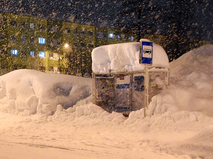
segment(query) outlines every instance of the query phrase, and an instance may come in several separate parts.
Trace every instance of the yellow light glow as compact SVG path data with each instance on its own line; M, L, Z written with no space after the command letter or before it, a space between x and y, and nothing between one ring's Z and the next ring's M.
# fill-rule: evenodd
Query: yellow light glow
M67 43L64 45L66 49L67 47L68 49L69 45Z

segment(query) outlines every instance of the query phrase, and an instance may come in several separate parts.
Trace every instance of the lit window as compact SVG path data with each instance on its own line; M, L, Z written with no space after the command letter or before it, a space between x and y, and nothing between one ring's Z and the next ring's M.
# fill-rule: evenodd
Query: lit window
M129 40L132 41L133 41L134 37L133 39L133 36L129 36Z
M17 56L18 54L18 50L10 50L11 54Z
M30 23L30 28L33 29L34 29L34 23Z
M45 52L39 52L39 57L41 58L45 58Z
M35 52L34 51L30 51L30 54L33 58L35 56Z
M113 33L109 33L109 37L110 39L114 39L114 34Z
M45 44L45 38L39 38L38 40L39 44Z
M117 39L120 39L120 35L117 35Z

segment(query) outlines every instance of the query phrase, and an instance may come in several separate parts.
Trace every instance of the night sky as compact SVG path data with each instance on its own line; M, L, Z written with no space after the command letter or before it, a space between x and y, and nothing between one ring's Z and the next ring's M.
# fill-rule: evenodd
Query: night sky
M88 1L82 0L5 0L0 2L0 10L9 12L22 14L39 17L56 19L57 20L61 20L86 24L94 25L100 27L115 27L117 21L124 23L130 23L137 20L137 14L127 15L123 17L119 17L117 13L124 9L121 4L122 1L118 0L86 0ZM199 26L202 31L202 40L207 40L213 42L213 0L203 0L201 4L195 3L196 12L194 14L192 26ZM165 5L165 9L169 9L167 5L165 0L152 0L152 3L156 3L158 5ZM155 26L161 28L159 32L164 32L163 27L160 23Z

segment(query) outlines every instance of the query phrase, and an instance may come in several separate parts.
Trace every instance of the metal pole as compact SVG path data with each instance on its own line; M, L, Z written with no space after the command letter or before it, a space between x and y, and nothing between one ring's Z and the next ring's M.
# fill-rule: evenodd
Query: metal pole
M92 89L93 103L96 104L97 104L97 97L96 99L97 94L96 96L97 93L96 90L97 92L96 87L96 77L95 73L92 73Z
M148 106L149 102L149 93L148 95L149 89L148 91L149 85L149 78L148 67L146 63L145 65L145 90L144 94L145 92L144 105L144 116L146 116L146 110Z
M129 86L130 91L129 89L130 93L129 96L130 94L129 101L130 107L130 111L132 111L133 103L132 104L133 91L132 86L133 88L133 76L131 73L130 78L130 88Z

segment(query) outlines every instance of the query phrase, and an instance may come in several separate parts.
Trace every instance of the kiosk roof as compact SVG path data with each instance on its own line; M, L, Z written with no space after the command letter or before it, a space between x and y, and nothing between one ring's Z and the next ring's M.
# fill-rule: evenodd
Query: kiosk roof
M123 43L107 45L98 47L93 49L92 54L92 69L94 73L108 73L110 68L110 70L115 73L127 71L127 72L136 71L140 71L144 70L145 66L144 64L140 64L139 61L139 56L140 52L141 42L130 42L128 43ZM153 43L153 59L152 66L169 68L169 62L168 57L165 51L160 45ZM141 39L141 41L150 41L146 39L145 39Z

